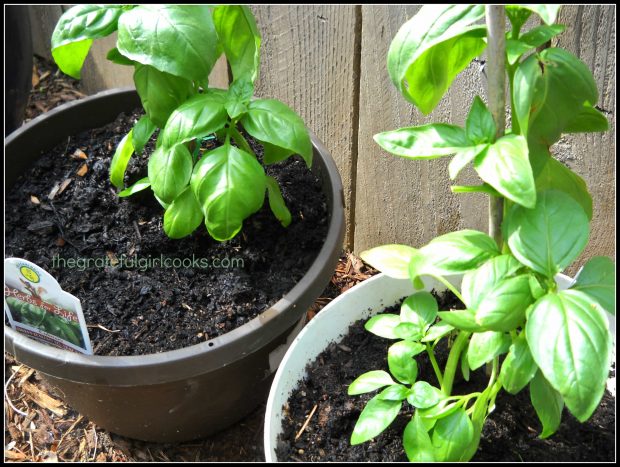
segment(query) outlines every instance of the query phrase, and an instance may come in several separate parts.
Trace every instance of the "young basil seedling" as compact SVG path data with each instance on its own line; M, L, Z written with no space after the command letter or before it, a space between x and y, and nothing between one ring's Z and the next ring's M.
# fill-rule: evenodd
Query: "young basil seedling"
M427 292L418 292L404 300L399 314L380 314L367 321L365 329L381 337L394 340L387 357L389 372L378 370L362 374L348 387L350 396L386 388L367 403L354 428L350 443L360 444L378 435L393 422L405 402L416 408L403 433L403 446L410 461L470 461L478 447L482 428L501 388L514 395L529 385L532 403L542 425L541 439L552 435L559 426L564 405L582 423L592 415L604 392L612 354L612 341L605 312L615 313L615 266L609 258L595 257L588 261L568 290L558 290L554 277L576 259L587 244L593 203L583 179L555 159L548 148L564 133L604 131L609 127L606 118L594 107L599 96L589 67L567 51L555 47L538 52L534 49L565 29L554 23L559 7L546 5L509 5L505 10L512 26L507 38L505 71L510 82L512 128L499 138L495 120L480 97L475 98L464 127L441 123L399 129L374 135L377 143L391 154L412 159L429 159L454 155L448 170L452 180L470 163L484 183L474 187L458 187L454 192L482 192L504 200L501 246L486 233L466 230L445 234L418 249L400 245L387 245L362 252L363 259L392 278L410 278L418 289L423 287L422 276L431 276L443 283L463 302L465 310L439 310L435 299ZM433 110L457 75L486 48L485 7L480 5L425 6L399 30L388 52L388 72L403 96L427 115ZM488 384L482 391L453 396L452 387L458 367L467 381L471 372L486 366L491 370ZM419 381L415 356L425 352L430 359L437 381ZM439 340L454 338L443 372L434 354ZM521 27L534 11L546 24L521 35ZM460 291L447 279L446 275L462 276Z
M273 164L298 153L311 166L313 153L309 134L301 118L284 103L271 99L252 99L259 66L261 38L253 15L248 7L231 5L77 5L65 12L59 20L52 37L52 54L61 71L75 78L80 78L81 69L93 41L117 31L117 46L106 55L113 63L134 67L134 80L145 114L119 144L111 161L110 178L113 185L122 190L118 196L125 197L149 188L164 209L164 231L171 238L181 238L190 234L203 222L213 239L224 241L238 234L245 219L263 206L266 194L274 214L285 228L292 219L276 180L266 175L263 164ZM132 155L143 151L145 145L158 128L159 132L155 150L148 161L148 176L125 189L125 172ZM223 52L232 71L233 81L227 91L208 87L208 76ZM264 151L262 165L242 134L242 129L262 144ZM222 145L203 154L199 143L210 134L216 134Z

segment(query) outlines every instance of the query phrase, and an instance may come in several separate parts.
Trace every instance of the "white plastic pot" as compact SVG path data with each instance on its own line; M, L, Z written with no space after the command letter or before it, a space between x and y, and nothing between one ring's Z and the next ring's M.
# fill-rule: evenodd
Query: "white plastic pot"
M334 300L316 315L297 336L286 353L274 378L267 403L264 427L264 449L267 462L277 462L276 450L277 440L282 431L283 409L294 389L298 386L298 382L306 376L306 367L311 362L333 342L337 342L348 333L349 326L358 320L367 318L396 303L401 299L414 293L414 288L408 279L393 279L382 273L352 288ZM426 276L424 280L427 291L434 289L438 292L444 291L446 286ZM570 286L573 281L568 276L558 275L555 280L562 289ZM615 316L608 315L612 335L615 336ZM608 389L615 396L615 377L608 382ZM460 276L450 280L457 288L460 284ZM613 360L615 363L615 351Z

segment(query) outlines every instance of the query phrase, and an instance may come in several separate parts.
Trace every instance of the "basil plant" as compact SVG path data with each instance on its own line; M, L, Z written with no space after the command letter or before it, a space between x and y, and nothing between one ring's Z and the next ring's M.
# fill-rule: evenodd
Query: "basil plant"
M454 190L461 192L481 192L503 199L502 245L486 233L466 229L440 236L418 249L403 245L386 245L363 252L361 258L393 278L409 278L419 291L426 275L440 280L465 305L463 310L440 310L432 294L421 290L403 301L399 314L378 314L364 325L369 332L394 341L387 353L389 371L377 370L360 375L347 389L350 396L382 389L367 403L354 428L350 443L361 444L380 434L395 419L405 402L416 408L403 433L404 450L410 461L468 461L475 455L484 423L502 389L513 395L529 386L530 399L542 425L541 439L552 435L559 427L564 406L582 423L592 415L603 395L609 373L613 343L606 312L615 314L615 266L608 257L595 257L587 261L570 287L561 291L553 278L573 262L587 245L593 202L583 179L552 156L550 148L565 133L607 131L609 122L595 106L599 95L591 72L577 57L560 48L535 49L563 31L565 26L554 24L558 6L511 5L504 8L512 26L506 37L506 72L510 86L512 128L499 138L494 118L480 96L474 99L464 127L443 123L397 129L375 135L375 141L388 152L409 159L431 159L454 155L448 167L452 180L467 164L472 164L483 184ZM458 74L486 49L487 34L484 5L428 6L401 27L390 46L387 63L392 81L405 98L426 115L433 110ZM452 394L453 382L458 370L467 381L471 371L482 369L489 377L487 388L468 394ZM428 353L438 385L419 380L415 356ZM442 339L449 340L449 356L442 370L433 352ZM520 29L533 12L545 23L523 34ZM445 277L461 278L460 291Z
M283 226L289 226L291 218L276 180L266 174L263 166L240 131L242 129L261 143L264 149L263 164L273 164L298 153L310 168L313 154L309 134L301 118L283 103L272 99L252 99L255 81L258 75L261 38L254 17L248 7L231 5L77 5L62 14L52 36L52 55L62 72L79 79L82 66L93 41L117 31L117 46L109 51L106 57L114 63L133 67L135 85L146 113L120 142L111 161L110 178L113 185L122 190L118 195L124 197L149 188L165 210L163 225L166 235L175 239L189 235L204 222L210 235L218 241L228 240L238 234L244 220L263 206L266 194L272 211ZM133 153L140 153L157 128L159 131L155 151L149 156L147 177L125 189L124 182L126 168ZM233 81L228 90L209 88L208 76L223 52L232 72ZM214 133L222 145L203 154L200 144Z

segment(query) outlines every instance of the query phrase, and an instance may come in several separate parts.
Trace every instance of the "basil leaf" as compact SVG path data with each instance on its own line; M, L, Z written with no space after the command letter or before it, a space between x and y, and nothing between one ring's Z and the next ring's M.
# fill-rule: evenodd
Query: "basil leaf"
M533 208L536 203L536 192L533 174L528 157L528 147L526 139L519 135L506 135L490 145L486 152L474 160L474 167L481 178L508 199L529 208Z
M121 54L115 46L114 48L110 49L106 55L106 58L114 63L119 65L123 65L134 66L136 63Z
M539 370L530 383L530 396L532 404L544 429L538 438L544 439L556 432L561 422L561 417L564 404L562 397L549 383Z
M568 408L575 417L582 422L589 418L597 406L604 392L612 355L612 342L605 313L596 302L587 295L577 290L568 290L553 294L548 294L537 301L529 315L526 325L527 340L534 360L552 387L562 395Z
M134 147L135 153L141 153L144 147L151 137L157 128L155 124L146 116L142 116L134 126L133 130L132 140Z
M468 140L464 129L455 125L445 124L428 124L416 127L408 127L376 134L373 139L385 150L395 155L411 159L432 159L449 155L471 146L473 144Z
M523 267L512 255L504 254L490 259L476 269L468 272L463 276L461 287L461 292L465 303L469 309L475 310L486 295L498 285L502 281L515 275L519 269Z
M436 300L430 292L422 291L409 296L402 304L400 310L400 315L401 321L410 323L414 325L422 332L431 324L434 322L437 316L438 309L438 305Z
M189 185L173 200L173 201L165 211L163 225L165 233L169 238L176 239L182 238L191 234L201 224L204 217L197 200Z
M486 234L478 231L470 230L461 230L437 237L428 244L420 249L419 254L410 261L410 279L423 274L439 275L463 273L477 267L487 260L499 254L499 250L494 240Z
M581 205L589 220L592 220L593 210L593 203L585 181L577 174L560 162L552 157L544 157L544 164L535 175L535 180L537 191L554 190L559 190L570 196Z
M403 433L403 444L407 457L410 462L435 462L434 447L420 416L419 411L416 410L412 420L407 424Z
M266 179L266 183L268 194L269 205L271 210L284 227L290 225L292 218L290 211L288 209L284 200L277 181L273 177L267 176Z
M495 140L496 132L496 125L492 115L480 97L476 96L466 120L466 130L467 138L472 142L476 144L491 143Z
M516 63L522 54L527 52L546 43L565 30L565 25L544 25L536 27L523 34L517 40L513 39L507 39L506 42L507 58L510 65Z
M538 201L534 209L528 209L515 204L508 212L503 225L503 232L512 253L520 262L534 270L551 278L571 263L581 252L587 243L589 232L589 225L587 217L580 205L572 198L562 192L554 190L550 190L538 194Z
M391 43L388 53L388 71L394 84L405 98L416 106L425 114L430 113L441 99L458 73L466 67L472 59L481 53L485 47L484 37L485 27L472 24L484 17L484 5L424 5L414 17L402 26Z
M228 91L226 103L225 105L227 112L231 119L236 119L248 111L248 107L247 106L254 92L254 87L252 83L246 79L242 79L232 82Z
M378 396L381 400L397 401L401 401L406 398L409 391L408 388L400 384L393 384L382 391Z
M253 156L229 144L226 144L205 154L195 167L191 179L191 186L202 208L207 228L211 236L218 241L224 241L234 237L241 229L243 220L260 209L264 202L266 187L266 176L263 168Z
M117 46L120 53L130 59L173 75L201 82L207 79L221 52L217 46L218 38L209 7L205 5L141 5L124 13L118 21L118 35Z
M598 256L590 259L578 273L575 284L571 288L571 290L577 290L589 296L594 299L609 313L615 315L615 266L611 259L607 257Z
M296 113L283 103L273 99L258 99L251 102L248 106L248 112L241 118L241 122L246 131L252 136L261 141L290 150L300 155L305 161L309 168L312 164L312 146L310 137L303 121Z
M536 56L532 55L520 64L515 71L513 82L513 107L517 122L521 134L527 137L530 124L530 113L533 107L535 98L539 101L545 97L536 91L544 86L542 70L537 60Z
M395 328L401 323L399 315L386 313L374 316L365 323L365 329L370 332L380 337L391 339L395 339L399 338L395 332Z
M130 132L122 138L116 149L110 164L110 180L112 184L118 188L124 188L124 177L127 166L134 151L132 140L133 129Z
M379 394L370 400L362 412L354 428L350 441L352 445L357 445L369 440L383 432L393 421L399 413L402 406L402 402L381 399Z
M413 358L425 349L425 346L417 342L405 341L401 341L389 346L387 359L390 372L400 383L411 384L416 380L418 372L418 367L416 362Z
M556 18L560 9L561 5L537 4L522 4L518 7L527 9L539 15L542 20L548 25L553 24L556 20Z
M148 177L151 182L151 186L155 194L165 203L171 203L183 190L189 182L192 171L192 157L188 149L183 145L177 145L171 148L167 148L161 147L156 149L148 161Z
M209 92L207 93L193 96L176 109L169 118L162 133L162 142L163 146L170 147L176 144L187 142L193 139L209 135L224 127L228 120L225 105L225 95L218 93Z
M432 436L432 443L435 448L435 456L438 461L451 462L461 461L463 454L467 447L474 440L474 428L470 419L463 408L459 408L451 414L438 420L434 428Z
M488 149L489 145L487 144L480 144L482 145L471 146L458 151L455 155L450 162L449 167L449 175L451 180L454 180L462 169L479 155Z
M149 119L158 127L163 128L172 112L192 94L192 83L186 79L160 71L152 66L137 64L135 68L134 77L134 81L143 106Z
M523 331L513 342L503 363L500 372L499 378L504 389L511 394L516 394L522 390L531 380L537 372L538 368L532 356Z
M123 12L120 5L76 5L65 12L60 18L53 32L51 40L51 53L60 70L73 78L80 79L82 66L94 39L105 37L116 30L119 18Z
M603 114L587 102L586 102L580 111L575 116L573 120L569 121L564 129L565 132L569 133L592 132L603 132L609 130L609 123L604 114Z
M468 363L471 370L475 370L508 350L510 345L510 339L505 333L491 331L474 333L471 338L467 352Z
M151 186L148 176L139 180L129 187L121 191L118 195L120 197L127 197L144 190Z
M475 318L477 323L489 330L506 332L515 329L524 322L526 309L534 300L531 294L530 285L530 276L525 273L516 277L503 280L498 283L493 289L489 291L482 297L475 312Z
M260 57L259 52L261 39L254 16L247 6L231 5L219 5L213 9L213 19L216 31L231 68L234 79L247 78L254 82L258 75Z
M446 335L453 330L455 330L453 326L445 322L440 322L430 327L426 333L426 334L421 340L421 342L431 342L442 337Z
M487 331L484 327L477 323L475 317L475 311L467 309L463 310L441 311L437 314L444 322L449 324L455 328L471 332Z
M425 409L430 408L438 404L441 399L443 399L443 395L441 391L424 381L417 381L412 387L407 397L407 401L416 408Z
M370 371L361 375L350 384L348 388L348 395L357 395L367 393L386 386L395 384L391 377L387 372L380 370Z
M409 263L412 258L419 251L411 247L404 245L384 245L360 252L360 257L367 263L374 268L384 273L390 277L401 279L405 279L409 277Z
M263 147L263 162L268 165L276 163L286 159L295 153L294 151L271 144L263 141L262 143Z

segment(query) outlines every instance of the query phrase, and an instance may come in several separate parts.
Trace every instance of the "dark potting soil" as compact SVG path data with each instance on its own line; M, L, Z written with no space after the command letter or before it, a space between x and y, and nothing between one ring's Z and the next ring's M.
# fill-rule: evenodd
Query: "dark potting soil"
M53 274L63 289L81 299L94 351L101 355L141 355L187 347L226 333L248 322L276 302L297 283L309 268L324 243L328 225L327 202L319 180L298 156L266 168L266 172L277 179L293 219L287 229L281 226L265 201L263 208L245 221L241 233L229 241L221 243L211 239L203 225L190 236L180 240L170 240L162 230L163 211L149 189L128 198L119 198L109 179L109 165L117 144L142 114L139 110L130 115L121 114L112 124L73 136L42 155L35 165L22 176L6 194L5 211L5 256L26 258ZM141 155L133 155L127 170L126 186L146 176L148 156L154 149L155 134ZM250 138L250 143L260 159L263 150ZM203 143L203 148L214 147L212 143ZM175 267L161 267L164 261Z
M347 396L347 386L361 374L373 370L388 370L387 353L392 341L375 336L364 329L365 320L360 320L350 327L348 333L338 344L333 343L307 367L307 378L301 381L289 399L283 423L283 431L276 448L278 461L387 462L408 462L402 444L402 432L413 414L413 408L405 402L400 414L384 432L370 441L356 446L351 446L349 440L354 427L366 403L376 392L355 396ZM496 400L496 408L486 420L478 450L472 461L555 461L613 461L615 457L615 398L606 392L598 409L586 423L580 423L565 409L561 426L553 436L544 440L537 438L541 431L541 425L531 404L527 387L514 397L501 390ZM484 368L471 373L469 383L457 372L453 392L458 395L485 389L488 380ZM428 358L424 352L416 357L419 371L418 379L439 386ZM443 369L449 351L443 340L436 348L436 358ZM295 442L295 437L316 404L317 408L308 426ZM449 301L453 300L450 293L439 298L440 309L450 309ZM386 308L384 312L399 313L400 304Z

